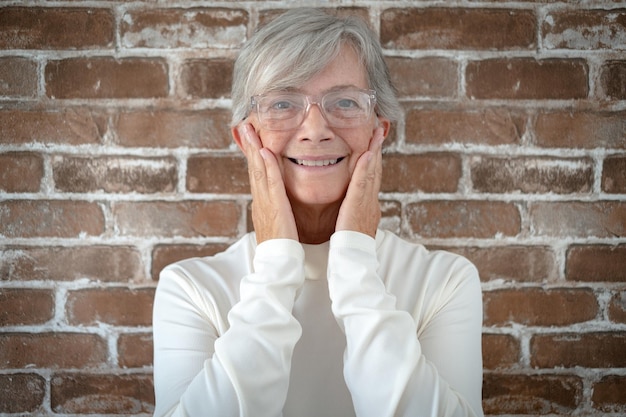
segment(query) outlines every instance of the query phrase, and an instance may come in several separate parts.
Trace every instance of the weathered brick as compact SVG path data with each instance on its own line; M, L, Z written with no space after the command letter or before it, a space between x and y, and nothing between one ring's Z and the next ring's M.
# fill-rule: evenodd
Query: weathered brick
M535 125L535 144L542 147L583 148L615 148L626 149L626 142L624 138L626 134L626 112L618 112L614 113L608 112L594 113L571 111L548 111L537 114Z
M153 341L151 333L140 334L122 334L118 339L118 345L117 349L119 366L123 368L139 368L152 366L153 362Z
M195 111L157 110L147 111L127 111L119 113L114 121L114 127L116 134L113 139L116 144L129 147L164 147L168 148L183 147L210 149L227 149L232 142L231 132L229 127L230 119L230 111L221 109L209 109L211 110Z
M622 50L626 49L626 12L622 10L557 9L549 12L546 16L542 26L543 38L543 47L549 49L573 49L586 50L601 49Z
M151 98L167 97L169 87L167 63L161 58L128 58L116 59L108 57L94 57L90 58L73 58L53 61L49 61L45 68L46 95L51 98L62 99L77 98L94 99Z
M602 90L606 97L617 100L622 100L626 99L626 61L610 61L602 65L600 76L600 83Z
M483 292L484 321L485 325L508 325L514 323L530 326L563 326L592 320L597 317L599 308L596 298L592 290L586 289L553 289L547 290L536 288L528 288L524 289L506 289Z
M0 96L17 97L24 97L31 98L36 96L38 92L37 83L37 63L31 59L20 57L4 57L0 59ZM0 7L0 18L1 20L2 9ZM0 43L1 41L1 33L0 35Z
M81 8L77 7L67 8L39 7L6 7L0 9L0 49L73 49L104 48L113 47L115 22L112 10L107 8Z
M561 367L570 368L575 367L598 368L613 368L626 367L626 332L615 332L540 334L533 336L530 342L531 366L542 368L550 368Z
M223 251L229 246L226 244L188 245L182 244L164 244L155 246L152 253L152 278L155 282L159 279L159 275L162 269L168 265L181 260L196 257L200 257L211 256Z
M10 109L0 110L0 143L19 144L25 143L66 144L72 145L89 144L98 144L102 142L106 129L106 115L98 111L91 110L87 108L75 108L69 107L64 109L40 110L30 110Z
M99 323L104 323L117 326L150 326L152 319L152 312L154 293L154 289L103 288L105 289L87 289L70 291L66 303L66 314L68 322L73 325L95 325Z
M107 353L106 341L98 336L92 334L57 332L53 333L0 333L0 369L9 369L24 368L29 365L37 368L66 369L75 368L98 367L106 363Z
M115 203L113 207L113 213L115 224L121 236L178 236L183 237L220 236L235 237L238 233L238 226L240 215L240 209L236 203L227 201L184 201L182 202L161 202Z
M430 57L417 59L397 57L389 57L386 59L392 82L400 97L419 97L442 98L452 98L458 96L458 63L446 58Z
M494 201L427 201L408 205L407 210L408 224L417 235L424 237L432 237L447 238L456 237L493 238L499 236L515 236L520 233L521 223L520 213L514 204Z
M144 280L141 254L136 248L125 246L114 247L94 244L89 246L79 247L21 247L15 246L3 248L0 252L0 281L23 281L34 280L71 281L83 279L106 282L127 282Z
M474 9L425 7L402 9L397 8L384 10L381 16L381 42L388 49L441 49L488 50L533 49L536 44L536 17L531 10L487 9Z
M36 192L40 190L42 180L44 173L43 158L38 154L27 152L11 152L13 153L0 154L0 191L16 193L23 192Z
M121 42L124 47L131 48L141 47L150 48L197 48L201 49L214 48L237 48L246 39L248 16L244 10L217 8L188 8L182 9L169 8L165 9L143 9L127 11L121 18Z
M618 291L612 298L608 307L608 314L609 318L612 322L626 324L626 291Z
M46 289L0 289L0 326L29 325L42 324L53 318L55 309L54 301L54 297L51 291Z
M104 225L105 221L103 212L97 203L78 201L26 200L0 201L0 234L6 237L78 237L82 235L93 236L101 235L104 231Z
M608 413L626 413L626 398L624 394L626 391L626 376L620 375L608 375L603 377L600 381L596 382L593 387L592 401L595 408Z
M177 164L175 158L139 158L110 156L100 157L80 156L76 157L68 156L55 156L52 160L53 176L56 190L64 192L82 193L103 191L110 193L170 193L175 191L177 183Z
M186 181L188 190L195 193L241 194L246 194L250 192L248 171L246 160L241 153L234 155L229 154L225 155L197 155L189 158L187 164L187 174Z
M626 282L626 244L619 245L573 245L567 250L565 271L566 279L570 281L597 282Z
M567 375L516 375L488 373L484 376L483 385L483 407L486 415L511 414L543 415L548 414L570 415L579 405L583 399L583 385L580 377Z
M426 108L412 108L407 111L406 122L406 143L413 144L440 144L455 143L496 145L519 144L525 132L526 117L522 112L505 109L496 109L490 108L482 110L445 110Z
M573 237L613 237L626 235L626 203L609 201L589 202L573 202L531 203L529 210L532 235L542 236Z
M468 97L475 99L516 99L541 100L554 99L577 99L588 98L588 68L586 62L580 59L548 59L538 60L527 58L514 58L508 59L497 58L468 62L466 70L466 89Z
M369 7L338 6L340 7L315 7L329 14L341 17L355 16L369 22ZM273 20L277 17L285 13L288 9L280 8L272 8L258 11L259 17L259 28L265 25Z
M513 192L532 193L554 193L558 194L579 193L591 193L594 180L593 161L589 158L581 158L559 159L543 157L498 157L478 156L471 159L470 165L472 184L475 191L489 193L509 193Z
M446 153L432 153L416 155L386 154L383 158L383 177L380 191L387 192L414 192L419 190L425 192L456 192L462 173L461 160L458 155Z
M614 155L606 158L603 162L601 184L602 182L602 191L609 193L626 194L626 155Z
M50 402L53 412L61 414L121 414L125 415L138 414L148 414L154 412L154 397L152 376L143 374L121 374L117 375L73 373L57 374L52 376L50 387Z
M35 412L42 407L45 395L45 379L39 375L28 373L17 373L13 374L0 374L0 413L20 413Z
M510 335L502 334L482 334L482 346L483 368L492 370L497 369L502 369L514 367L518 364L520 356L520 343L516 338Z
M226 59L192 59L183 63L180 78L180 83L182 90L181 94L186 98L213 98L230 97L230 93L232 81L234 61Z
M482 281L503 280L510 280L520 282L546 282L555 281L558 277L556 256L551 248L540 246L511 246L495 247L444 247L443 249L459 254L469 259L477 268Z

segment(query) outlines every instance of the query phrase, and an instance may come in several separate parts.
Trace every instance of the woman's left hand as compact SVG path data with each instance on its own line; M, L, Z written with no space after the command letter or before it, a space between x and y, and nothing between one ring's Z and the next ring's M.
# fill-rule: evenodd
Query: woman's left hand
M335 231L348 230L364 233L374 237L381 217L378 195L380 189L382 174L382 145L385 138L383 128L379 127L375 130L368 150L361 155L356 165L344 200L340 208Z

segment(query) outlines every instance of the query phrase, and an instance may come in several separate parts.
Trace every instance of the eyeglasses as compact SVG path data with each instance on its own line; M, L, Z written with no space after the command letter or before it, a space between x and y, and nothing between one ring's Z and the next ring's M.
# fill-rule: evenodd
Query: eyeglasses
M261 126L268 130L280 131L297 128L304 120L312 104L316 104L322 113L329 126L337 128L351 128L360 126L369 120L376 103L376 94L375 90L344 89L329 92L320 97L310 96L294 92L274 92L253 96L251 100L251 108L256 110Z

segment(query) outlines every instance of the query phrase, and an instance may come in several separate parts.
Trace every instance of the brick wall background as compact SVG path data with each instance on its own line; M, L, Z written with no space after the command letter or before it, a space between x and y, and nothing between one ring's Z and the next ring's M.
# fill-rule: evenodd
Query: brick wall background
M238 48L255 27L294 3L283 1L40 1L2 1L0 16L0 413L25 415L150 414L153 408L151 325L152 299L160 268L174 260L221 251L249 229L246 163L231 141L228 128L231 70ZM615 1L354 1L306 2L366 18L378 32L405 109L405 118L396 126L386 146L382 225L407 239L462 253L479 266L484 292L484 409L488 415L625 415L626 409L626 3Z

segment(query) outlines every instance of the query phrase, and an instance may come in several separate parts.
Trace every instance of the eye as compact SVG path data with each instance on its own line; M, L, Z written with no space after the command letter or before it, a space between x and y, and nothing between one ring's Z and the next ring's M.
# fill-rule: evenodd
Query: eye
M355 100L351 98L341 98L335 103L335 107L342 109L356 109L360 108L360 107L359 103Z
M292 109L295 105L292 101L287 100L283 99L284 100L276 100L270 103L269 108L270 110L279 111L284 110L288 110Z

